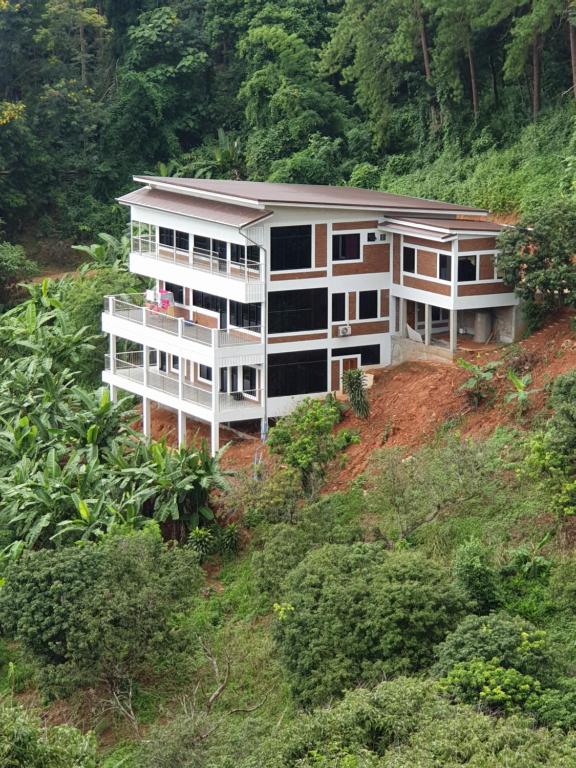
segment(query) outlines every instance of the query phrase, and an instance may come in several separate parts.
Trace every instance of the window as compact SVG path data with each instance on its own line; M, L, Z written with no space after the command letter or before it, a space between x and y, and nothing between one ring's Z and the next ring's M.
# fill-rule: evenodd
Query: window
M432 306L431 314L431 318L433 322L444 321L448 321L449 317L449 311L446 309L434 306Z
M345 321L345 305L346 293L338 293L332 295L332 322L340 322Z
M198 371L198 378L202 380L212 382L212 368L203 364L199 364Z
M438 275L439 279L449 281L451 280L451 255L439 253L439 268Z
M228 391L228 369L224 367L225 368L220 368L220 392L224 393Z
M185 232L177 231L175 232L176 244L176 248L182 250L189 251L189 234Z
M201 291L193 290L193 305L198 308L207 310L218 313L220 316L220 328L227 328L227 301L225 298L217 296Z
M216 254L218 258L225 260L227 255L227 243L224 241L213 239L212 242L212 249Z
M468 282L476 280L476 267L477 259L476 255L471 255L469 256L460 256L458 262L458 282Z
M171 292L173 295L175 304L184 305L184 288L178 285L166 282L165 285L165 290Z
M376 344L372 345L345 347L332 350L332 357L338 357L356 355L361 355L361 365L376 365L380 364L380 344Z
M360 260L360 234L343 234L341 235L334 235L332 239L332 261L355 260Z
M171 355L171 369L174 371L178 371L179 367L179 357L175 355Z
M268 354L268 393L270 397L287 396L301 394L327 392L327 350L311 350L293 353Z
M259 246L255 245L247 245L247 259L249 263L256 264L260 262L260 250Z
M274 291L269 294L269 333L289 333L323 329L327 329L327 312L328 292L326 288L295 291Z
M249 328L254 331L260 332L261 328L261 305L258 303L245 304L231 300L230 303L230 324L242 328Z
M246 256L245 251L245 246L240 244L232 243L231 246L231 261L235 263L244 264Z
M199 235L194 235L194 249L202 252L208 254L211 249L211 243L210 238L205 236Z
M311 268L312 240L311 234L312 230L310 225L302 226L274 227L271 230L271 271L307 269Z
M159 227L159 243L164 246L173 247L174 245L174 230L163 227Z
M415 248L405 246L403 249L403 272L415 273L415 263L416 253Z
M377 233L375 232L371 232L367 233L367 241L370 242L376 242L377 238Z
M252 396L256 396L257 383L257 373L255 367L246 366L242 366L242 391Z
M361 291L359 295L359 319L372 319L378 317L378 293L375 289L374 291Z

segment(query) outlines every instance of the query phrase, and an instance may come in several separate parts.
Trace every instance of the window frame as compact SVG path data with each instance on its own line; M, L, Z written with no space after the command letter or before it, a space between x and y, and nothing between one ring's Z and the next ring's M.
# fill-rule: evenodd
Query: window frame
M358 320L364 321L371 320L377 320L380 316L380 298L378 289L369 289L371 290L358 291L357 310ZM366 296L366 294L375 294L375 314L368 316L362 316L362 296ZM371 300L373 300L373 296Z
M451 283L452 279L453 256L451 253L443 252L437 252L437 279L442 281ZM448 260L448 277L441 277L441 260L442 256Z
M402 274L416 275L416 269L417 261L416 263L417 255L417 249L415 246L402 244L402 260L401 264L402 268ZM413 270L406 269L405 264L406 255L406 251L413 251Z
M270 291L268 295L268 335L295 335L328 331L328 287L320 288L303 288L298 290ZM281 306L276 308L274 304L276 300L281 304L282 300L275 298L279 296L290 298L303 293L308 294L310 298L310 303L309 307L304 306L296 307L292 309ZM311 316L310 327L301 328L297 327L288 327L289 312L301 317L303 312L309 312ZM280 318L280 327L275 323ZM281 321L285 321L284 326Z
M348 316L347 307L348 304L347 299L347 292L336 292L331 294L331 298L332 304L331 308L332 312L332 319L331 317L333 323L345 323L347 320L347 314ZM336 318L334 310L334 299L336 298L340 299L341 296L343 304L343 318Z
M468 284L478 282L479 266L479 255L475 253L459 253L458 256L458 261L457 284ZM474 267L474 277L470 279L460 279L460 262L466 260L473 261Z
M198 366L198 377L197 375L198 381L205 383L212 384L213 376L213 372L212 367L201 363L199 363ZM206 371L210 371L210 377L208 378L202 376L202 369L206 369Z
M331 249L331 260L333 264L355 264L363 262L363 233L356 231L358 230L342 231L336 230L338 231L332 233ZM341 238L343 237L356 237L358 240L358 257L350 258L339 258L335 257L335 242L336 238Z
M314 269L315 259L315 247L313 235L313 229L311 224L304 225L291 225L270 227L270 272L277 273L283 273L309 271ZM308 257L307 264L287 267L285 265L279 266L275 265L275 261L283 258L286 262L286 254L282 254L274 253L275 247L275 238L274 233L278 233L279 230L294 230L296 229L307 230L307 235L302 234L300 238L308 240L306 250Z

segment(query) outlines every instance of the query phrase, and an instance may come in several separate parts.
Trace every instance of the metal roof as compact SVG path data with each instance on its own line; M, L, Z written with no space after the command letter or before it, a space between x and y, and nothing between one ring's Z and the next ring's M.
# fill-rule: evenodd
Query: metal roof
M127 205L138 205L190 217L241 228L262 220L273 214L271 211L211 200L156 189L142 188L118 198L118 202Z
M376 209L383 212L434 213L458 214L463 213L482 215L487 214L484 209L352 187L276 183L245 181L147 176L134 176L135 181L161 188L171 188L192 196L209 197L234 200L238 204L244 203L253 206L282 205L316 207L353 208L368 210Z

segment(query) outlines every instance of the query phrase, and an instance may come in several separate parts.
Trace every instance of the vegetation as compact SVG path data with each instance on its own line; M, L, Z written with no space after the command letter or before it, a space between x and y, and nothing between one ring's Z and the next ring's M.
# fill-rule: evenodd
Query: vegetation
M342 379L343 391L348 396L351 407L358 416L365 419L369 417L370 405L366 389L366 378L364 372L360 369L351 369L344 372Z

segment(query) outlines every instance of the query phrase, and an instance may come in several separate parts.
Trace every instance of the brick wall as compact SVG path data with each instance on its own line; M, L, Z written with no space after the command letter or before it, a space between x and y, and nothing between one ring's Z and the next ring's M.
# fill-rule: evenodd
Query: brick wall
M351 336L355 336L382 333L389 333L389 320L370 320L372 321L367 321L356 323L351 326L352 330ZM332 337L334 338L338 337L338 326L335 324L332 328Z
M494 278L494 260L492 255L486 254L480 255L479 276L480 280L488 280Z
M356 320L356 293L348 293L348 310L349 308L348 316L349 320Z
M373 220L369 221L363 220L365 221L360 221L344 222L334 223L332 226L333 231L350 231L372 229L377 229L378 225L378 220Z
M496 237L485 237L483 238L475 238L468 240L459 240L459 252L472 252L480 250L489 250L496 249Z
M315 224L315 267L327 267L327 224Z
M501 282L492 282L494 283L472 284L460 284L458 287L458 297L471 296L492 294L507 293L513 292L513 288Z
M363 245L363 261L341 264L337 262L333 262L333 274L336 276L358 274L381 273L389 271L389 245L386 243L375 243Z
M389 289L381 289L380 304L381 302L381 314L380 312L381 317L389 317L390 311L390 294Z
M401 278L401 237L397 234L392 234L393 254L393 282L400 284Z
M408 275L404 275L404 286L448 296L451 294L451 285L446 283L446 285L429 281Z
M278 343L297 342L315 340L327 339L327 332L320 332L320 333L304 335L298 335L300 334L282 336L274 337L276 336L269 337L268 341L271 343Z
M421 249L418 249L417 254L417 274L429 277L437 277L437 254L432 252Z

